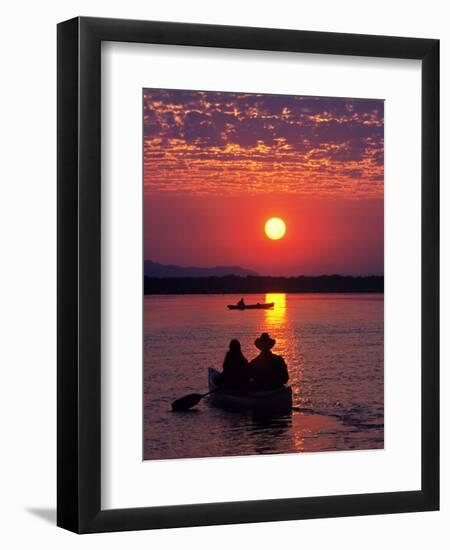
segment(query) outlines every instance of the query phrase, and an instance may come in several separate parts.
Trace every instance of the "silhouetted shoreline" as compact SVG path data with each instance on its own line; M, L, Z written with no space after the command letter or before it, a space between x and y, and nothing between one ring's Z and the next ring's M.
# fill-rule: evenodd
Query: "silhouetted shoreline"
M144 294L254 294L282 292L287 293L384 293L384 276L351 276L333 275L286 277L252 276L242 277L230 275L221 277L182 277L164 278L144 276Z

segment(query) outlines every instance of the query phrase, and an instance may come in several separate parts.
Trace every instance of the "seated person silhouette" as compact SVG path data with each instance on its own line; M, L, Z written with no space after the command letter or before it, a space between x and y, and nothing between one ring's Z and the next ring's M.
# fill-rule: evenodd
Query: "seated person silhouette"
M250 374L252 381L250 385L251 389L260 391L265 390L270 390L279 388L286 384L289 378L287 366L282 356L276 355L270 351L277 342L270 337L268 333L263 333L260 337L255 340L255 346L262 352L249 363L250 370Z
M230 340L229 351L226 353L223 365L223 372L214 379L215 384L224 386L231 389L238 389L247 385L250 380L248 361L244 356L242 352L240 342L236 339Z
M241 307L245 307L245 303L243 298L242 298L238 301L237 306Z

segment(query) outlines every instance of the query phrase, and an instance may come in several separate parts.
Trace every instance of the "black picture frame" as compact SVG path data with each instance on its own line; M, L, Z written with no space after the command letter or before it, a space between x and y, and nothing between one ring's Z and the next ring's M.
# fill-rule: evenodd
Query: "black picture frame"
M316 518L438 510L439 506L439 40L240 27L78 17L58 24L58 319L57 492L57 525L78 533L85 533ZM422 61L422 196L422 228L421 413L421 490L414 491L216 503L101 510L101 421L100 406L101 384L101 303L100 220L101 188L100 184L101 70L100 52L102 41L145 43L391 58L417 59Z

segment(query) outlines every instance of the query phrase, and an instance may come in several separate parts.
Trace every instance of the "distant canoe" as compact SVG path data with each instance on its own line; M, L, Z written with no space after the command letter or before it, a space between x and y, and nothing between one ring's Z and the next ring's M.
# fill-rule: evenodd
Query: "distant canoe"
M272 303L263 303L239 305L227 305L227 308L231 310L235 310L256 309L270 309L274 307L274 302L270 302Z
M263 391L233 390L221 389L217 391L220 387L215 384L214 381L219 372L212 368L208 368L208 375L209 391L214 392L209 397L211 404L217 407L237 411L251 411L265 413L286 413L291 411L292 407L292 391L290 386L283 386L276 389Z

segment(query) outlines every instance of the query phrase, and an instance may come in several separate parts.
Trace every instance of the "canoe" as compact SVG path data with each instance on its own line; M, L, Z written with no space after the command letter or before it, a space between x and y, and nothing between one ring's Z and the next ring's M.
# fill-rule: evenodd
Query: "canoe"
M274 307L274 302L270 302L272 303L262 303L243 305L227 305L228 309L233 310L257 309L270 309Z
M232 410L241 411L252 411L268 413L286 413L292 410L292 391L290 386L284 386L274 390L265 391L231 390L220 389L209 396L212 405ZM219 373L216 369L208 368L208 375L209 391L218 390L219 386L214 383L214 379Z

